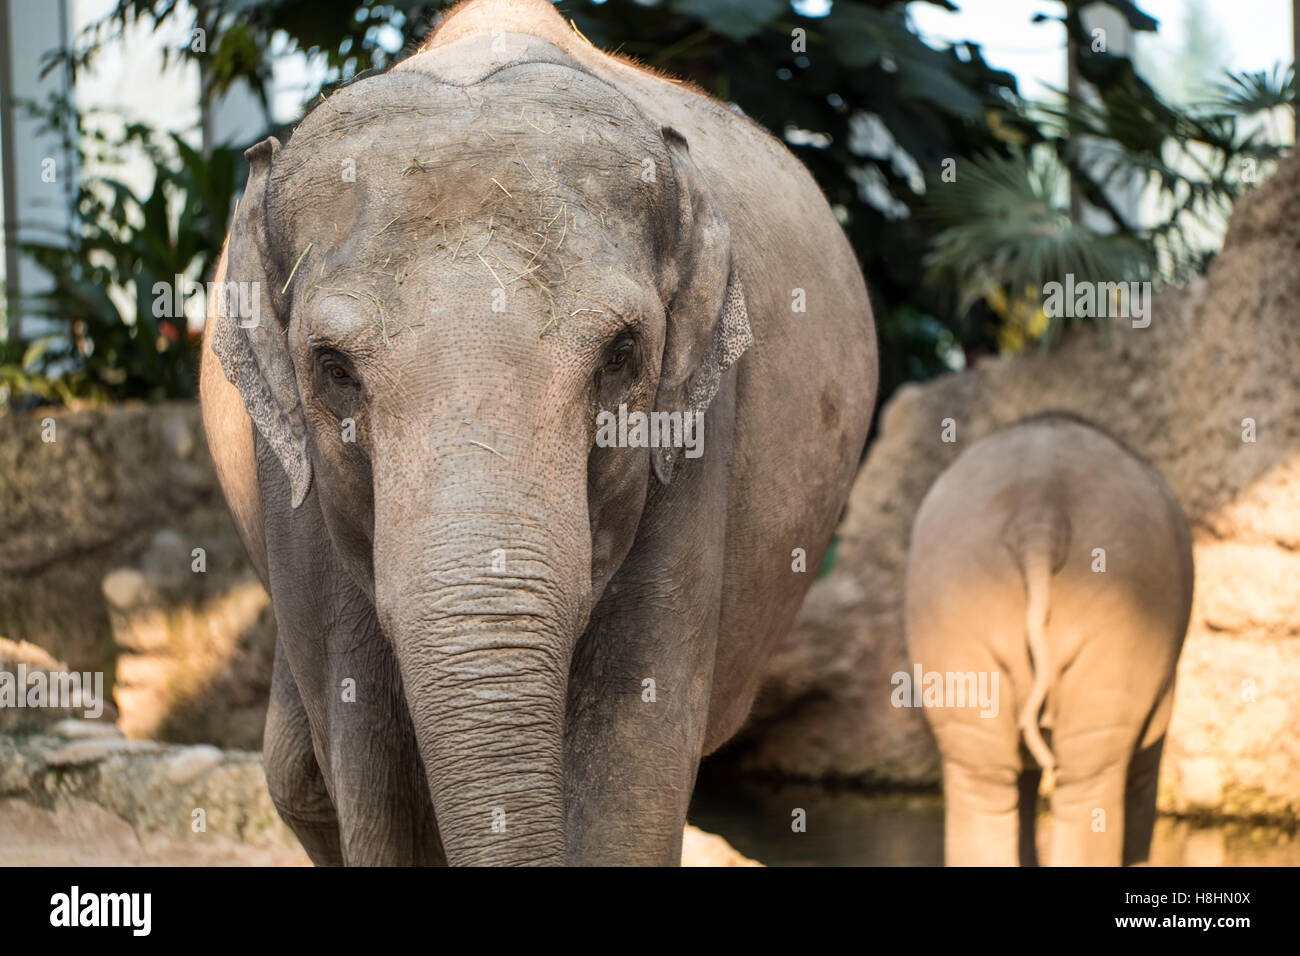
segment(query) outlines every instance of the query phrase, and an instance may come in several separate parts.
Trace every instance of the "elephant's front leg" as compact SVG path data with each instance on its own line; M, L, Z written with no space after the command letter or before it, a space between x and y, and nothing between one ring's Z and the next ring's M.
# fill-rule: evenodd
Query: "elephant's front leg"
M314 493L296 510L289 509L285 475L258 440L271 588L278 632L274 695L268 715L265 761L275 804L317 862L374 865L441 864L445 861L395 657L383 635L370 600L344 570L324 526ZM326 800L335 817L334 833L330 834L325 810Z
M445 862L395 658L382 635L367 599L336 569L331 570L327 551L313 570L312 579L328 583L319 593L299 590L303 598L296 606L286 592L277 604L287 670L292 670L301 714L274 713L274 726L287 729L292 719L294 747L291 760L306 765L301 736L306 732L318 776L297 786L293 801L283 801L291 825L315 821L323 788L337 816L336 839L341 860L348 865L438 865ZM295 610L291 620L284 613ZM268 736L273 723L268 717Z
M297 837L316 866L342 866L344 861L340 841L338 816L323 779L314 751L309 721L284 655L283 646L277 638L271 689L263 745L264 766L270 795L278 813Z
M683 829L702 749L708 709L717 609L698 615L674 609L673 585L667 584L595 620L585 635L572 670L566 737L567 854L570 865L679 865Z
M570 673L565 745L567 857L571 865L679 865L683 830L706 733L721 593L725 498L707 485L722 478L720 461L713 470L702 466L652 494L651 509L671 518L646 522L628 558L610 582L576 650Z

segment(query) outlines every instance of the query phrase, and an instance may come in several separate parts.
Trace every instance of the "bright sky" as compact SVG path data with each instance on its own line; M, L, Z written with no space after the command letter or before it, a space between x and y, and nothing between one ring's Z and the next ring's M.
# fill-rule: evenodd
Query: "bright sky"
M1046 95L1045 85L1060 88L1065 85L1064 29L1058 22L1031 23L1036 12L1061 17L1064 4L1050 0L953 0L959 11L954 14L928 2L911 2L907 9L922 36L933 46L967 39L981 44L983 57L992 65L1017 75L1022 94L1035 99ZM1291 0L1205 0L1204 9L1221 41L1227 66L1233 70L1261 70L1292 61ZM1138 68L1141 73L1144 58L1180 48L1184 39L1184 15L1189 0L1137 0L1137 6L1160 22L1157 35L1140 38Z
M1043 97L1047 86L1064 87L1064 30L1057 22L1032 23L1036 12L1059 18L1064 5L1056 0L953 0L960 9L954 14L935 4L917 1L908 4L908 13L925 40L935 46L968 39L980 44L986 61L1019 77L1022 93L1034 99ZM1219 37L1226 65L1233 70L1260 70L1291 61L1291 0L1201 0L1207 17ZM133 105L140 113L169 115L173 126L187 125L196 119L189 83L161 83L134 76L157 68L151 58L110 47L96 66L98 94L84 88L78 91L84 105ZM1138 7L1160 21L1158 33L1139 37L1139 63L1166 60L1184 41L1184 15L1190 0L1137 0ZM299 112L304 90L319 82L318 71L300 57L282 57L276 62L275 113L283 122ZM78 25L94 21L113 9L115 0L74 0ZM809 15L824 15L832 7L832 0L792 0L796 8ZM143 39L149 31L138 28L132 32ZM138 95L142 86L150 90L147 96ZM182 38L169 36L166 41L174 43Z

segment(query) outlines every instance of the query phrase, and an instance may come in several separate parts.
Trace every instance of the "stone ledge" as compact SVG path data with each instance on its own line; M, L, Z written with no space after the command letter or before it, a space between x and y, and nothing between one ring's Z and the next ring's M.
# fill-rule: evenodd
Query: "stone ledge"
M259 753L224 751L210 745L180 746L127 740L101 728L83 728L84 721L64 721L57 732L0 736L0 865L311 865L296 839L276 813L268 792ZM688 826L683 834L683 866L761 866L738 853L722 838ZM204 830L194 830L201 818Z

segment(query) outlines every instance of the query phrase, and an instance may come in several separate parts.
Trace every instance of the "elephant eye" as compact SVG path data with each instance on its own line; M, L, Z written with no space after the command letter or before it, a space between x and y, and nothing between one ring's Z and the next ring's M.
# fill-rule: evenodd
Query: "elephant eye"
M632 357L633 349L631 343L626 343L618 346L610 353L605 369L609 371L617 371L627 366Z
M354 385L355 381L347 367L337 354L329 351L318 354L318 359L321 370L332 384L343 386L348 385Z

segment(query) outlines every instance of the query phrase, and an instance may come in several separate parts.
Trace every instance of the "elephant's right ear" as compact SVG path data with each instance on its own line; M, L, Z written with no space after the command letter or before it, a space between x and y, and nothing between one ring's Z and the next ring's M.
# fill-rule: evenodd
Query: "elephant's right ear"
M269 137L244 152L251 168L248 183L234 215L223 258L214 281L215 295L210 296L207 321L216 323L210 342L227 379L237 388L252 422L283 465L290 482L293 509L303 502L312 481L305 422L286 339L287 316L279 315L277 291L270 271L265 206L266 186L272 163L281 146L276 137Z

